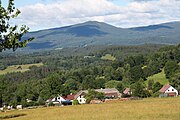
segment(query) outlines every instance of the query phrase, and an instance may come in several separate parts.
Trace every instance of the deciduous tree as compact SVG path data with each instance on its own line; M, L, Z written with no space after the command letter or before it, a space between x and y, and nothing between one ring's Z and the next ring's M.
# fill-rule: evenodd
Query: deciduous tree
M23 35L28 32L29 28L25 25L22 25L19 29L18 25L11 25L10 22L13 19L17 17L20 13L20 11L14 7L14 0L9 0L7 8L3 7L1 0L0 1L0 52L7 49L12 49L14 51L18 48L20 48L25 47L27 43L33 39L34 38L30 38L26 40L24 40L22 39Z

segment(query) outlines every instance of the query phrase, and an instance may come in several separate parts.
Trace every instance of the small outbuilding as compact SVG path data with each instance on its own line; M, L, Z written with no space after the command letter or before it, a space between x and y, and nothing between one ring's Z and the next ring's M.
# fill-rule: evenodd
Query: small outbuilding
M162 94L159 96L166 96L169 97L167 96L173 97L178 96L178 92L175 88L168 84L165 85L158 91Z
M123 94L127 95L131 95L132 93L130 89L131 88L125 88L123 92Z

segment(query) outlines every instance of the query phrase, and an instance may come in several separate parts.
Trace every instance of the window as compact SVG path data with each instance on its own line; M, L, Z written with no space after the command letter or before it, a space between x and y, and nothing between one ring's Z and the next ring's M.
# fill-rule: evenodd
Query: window
M81 98L79 101L82 102Z
M174 89L171 90L174 91Z

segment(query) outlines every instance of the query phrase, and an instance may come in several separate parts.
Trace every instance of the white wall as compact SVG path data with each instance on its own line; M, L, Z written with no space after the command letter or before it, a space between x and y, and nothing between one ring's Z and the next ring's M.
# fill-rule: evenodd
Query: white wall
M60 96L54 98L53 97L52 102L57 102L57 100L60 104L63 100L64 101L66 100Z
M171 86L164 92L168 94L169 93L175 92L177 97L178 94L178 91L174 88Z
M77 101L78 99L79 104L85 104L86 102L86 98L85 100L84 96L78 96Z

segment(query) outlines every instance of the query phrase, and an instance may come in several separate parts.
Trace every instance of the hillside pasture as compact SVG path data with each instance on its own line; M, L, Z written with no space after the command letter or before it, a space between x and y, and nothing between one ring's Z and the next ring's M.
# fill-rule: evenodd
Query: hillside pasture
M180 120L180 107L179 100L180 102L180 97L176 97L178 98L150 98L141 100L125 101L120 101L112 103L95 104L83 105L71 106L55 107L39 108L35 109L17 110L4 113L0 113L0 118L3 118L3 116L13 115L24 114L25 116L16 117L11 120Z
M37 63L35 64L31 64L19 65L15 65L9 66L4 70L0 70L0 75L14 72L24 72L30 70L29 67L34 66L35 66L39 67L43 65L43 63Z
M101 59L105 60L109 60L114 61L116 58L110 54L106 54L106 55L101 57Z
M170 83L169 82L167 78L165 76L164 69L161 69L163 70L159 73L153 75L147 78L147 80L145 82L147 86L149 80L154 80L154 82L158 82L162 84L163 85Z

